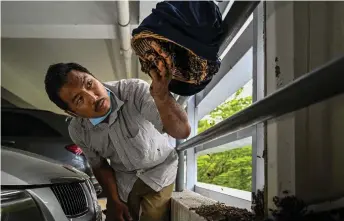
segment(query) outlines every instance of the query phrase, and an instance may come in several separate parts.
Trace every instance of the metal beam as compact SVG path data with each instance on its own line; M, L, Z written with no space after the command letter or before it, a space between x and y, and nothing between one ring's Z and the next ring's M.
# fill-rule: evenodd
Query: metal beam
M232 133L228 135L204 144L196 147L195 149L195 153L199 153L202 152L202 155L210 153L215 153L222 152L230 149L224 145L240 140L250 137L253 135L255 127L249 127L242 130ZM248 145L251 145L251 140L249 143L245 143L245 144L240 146ZM235 145L228 145L232 147Z
M196 107L209 93L228 73L253 45L253 27L252 23L250 23L243 32L237 40L231 43L233 45L229 48L229 52L226 53L221 62L222 64L218 73L216 73L216 74L211 81L202 92L196 94Z
M221 46L219 52L219 54L223 54L222 53L230 43L239 31L246 21L251 15L256 7L259 3L259 1L235 1L231 7L227 15L223 21L224 33L225 33L223 37Z
M303 108L330 98L338 95L344 93L344 75L342 74L344 69L344 56L339 57L341 58L336 59L309 73L295 80L291 83L272 94L261 100L256 102L249 107L196 136L176 147L178 151L183 151L209 142L239 130L265 121Z

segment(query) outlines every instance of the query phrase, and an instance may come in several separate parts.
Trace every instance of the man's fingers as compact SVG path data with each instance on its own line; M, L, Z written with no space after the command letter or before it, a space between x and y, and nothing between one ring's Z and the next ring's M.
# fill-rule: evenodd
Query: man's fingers
M166 76L168 72L167 71L165 64L161 59L156 59L155 61L155 65L158 69L160 73L159 73L161 77L162 77Z
M166 58L169 56L168 53L165 52L161 47L161 46L154 41L152 41L151 44L152 47L161 57Z
M154 41L152 41L151 44L152 48L162 57L163 57L166 63L167 68L170 70L172 67L172 59L170 54L163 50L163 48L161 48L161 46Z

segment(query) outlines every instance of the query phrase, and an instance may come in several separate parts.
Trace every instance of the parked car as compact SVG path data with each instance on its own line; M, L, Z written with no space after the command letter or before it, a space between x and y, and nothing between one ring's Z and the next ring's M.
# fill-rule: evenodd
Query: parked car
M1 220L6 221L21 221L25 220L46 221L102 221L102 212L98 202L96 193L91 181L89 179L88 175L68 165L52 162L51 159L32 153L2 146L1 149Z
M97 194L100 194L102 190L101 187L93 174L90 166L80 147L79 147L73 143L69 136L68 129L67 116L53 113L48 111L16 108L1 108L1 129L1 144L17 149L23 150L44 156L72 166L90 176L90 178L96 190Z

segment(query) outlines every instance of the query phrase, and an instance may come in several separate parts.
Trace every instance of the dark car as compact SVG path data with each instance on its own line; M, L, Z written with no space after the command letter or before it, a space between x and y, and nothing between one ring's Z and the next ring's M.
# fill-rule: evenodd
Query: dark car
M27 151L47 157L67 165L70 165L90 176L91 179L98 194L101 192L101 188L93 174L90 166L80 147L74 144L70 138L68 132L68 123L66 122L67 116L53 113L53 112L39 110L15 108L1 108L1 132L2 144L14 148Z

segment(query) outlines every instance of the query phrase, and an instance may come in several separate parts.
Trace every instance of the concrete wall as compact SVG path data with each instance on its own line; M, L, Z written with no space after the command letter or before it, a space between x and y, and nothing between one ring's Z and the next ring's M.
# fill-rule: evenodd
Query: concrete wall
M344 138L343 134L344 128L344 96L340 96L327 101L313 106L297 113L295 120L295 153L296 169L295 173L296 177L296 191L297 195L309 201L314 202L340 197L344 197ZM295 49L300 50L307 53L301 54L295 56L295 72L300 73L305 69L311 70L337 57L344 54L344 2L308 2L305 4L295 4L294 9L296 13L300 14L300 17L304 17L300 8L307 8L308 20L308 31L303 30L308 38L308 45L301 41L303 37L298 31L294 33L295 45ZM294 23L298 23L296 15Z
M269 208L273 207L272 202L272 196L283 195L282 192L286 190L309 203L316 203L344 196L344 138L343 134L344 128L344 95L268 122L267 131L268 165L268 188ZM266 2L266 92L269 94L291 82L305 73L314 69L339 55L344 53L344 2Z

